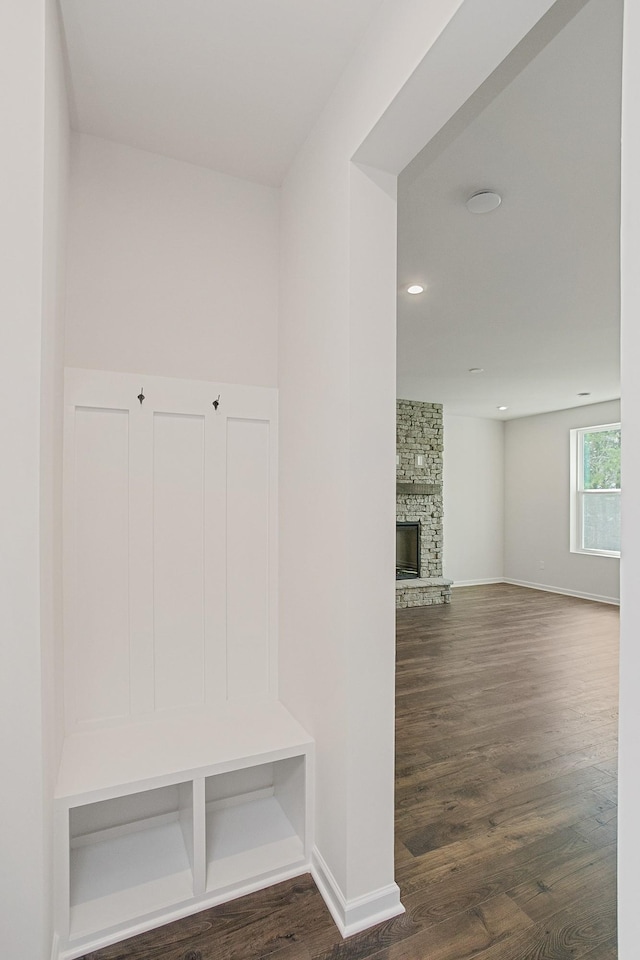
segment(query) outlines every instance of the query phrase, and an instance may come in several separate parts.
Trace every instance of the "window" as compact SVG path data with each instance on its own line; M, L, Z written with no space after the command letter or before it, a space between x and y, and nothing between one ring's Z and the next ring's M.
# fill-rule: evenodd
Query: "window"
M621 428L619 423L571 430L572 472L571 551L575 552L611 556L620 556Z

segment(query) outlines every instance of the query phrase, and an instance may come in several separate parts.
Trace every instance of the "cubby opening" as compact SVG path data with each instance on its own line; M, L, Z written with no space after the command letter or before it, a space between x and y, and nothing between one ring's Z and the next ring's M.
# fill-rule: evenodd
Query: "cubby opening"
M207 891L214 891L264 875L275 870L294 866L305 859L305 756L297 756L208 777L205 781L207 870Z
M82 936L149 914L193 897L194 838L193 805L193 786L190 781L70 808L69 814L70 846L70 938Z

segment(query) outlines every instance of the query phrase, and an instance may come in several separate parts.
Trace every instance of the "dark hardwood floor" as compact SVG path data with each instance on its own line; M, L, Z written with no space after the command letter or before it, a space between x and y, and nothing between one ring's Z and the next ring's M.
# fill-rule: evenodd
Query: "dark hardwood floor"
M616 745L618 613L615 607L504 585L455 589L452 605L398 611L397 682L396 876L407 913L342 942L310 877L305 876L177 922L118 945L87 955L91 960L377 960L614 960L616 950Z

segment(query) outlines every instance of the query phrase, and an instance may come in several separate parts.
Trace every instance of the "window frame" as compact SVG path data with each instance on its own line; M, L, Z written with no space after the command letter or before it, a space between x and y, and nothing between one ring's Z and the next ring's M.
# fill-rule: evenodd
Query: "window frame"
M621 495L621 488L590 490L584 490L584 435L613 430L621 430L621 422L607 423L573 429L570 432L571 460L571 469L570 473L571 485L570 534L570 552L584 555L620 558L620 552L598 549L587 548L583 546L583 521L584 513L583 504L585 496L598 495L604 493Z

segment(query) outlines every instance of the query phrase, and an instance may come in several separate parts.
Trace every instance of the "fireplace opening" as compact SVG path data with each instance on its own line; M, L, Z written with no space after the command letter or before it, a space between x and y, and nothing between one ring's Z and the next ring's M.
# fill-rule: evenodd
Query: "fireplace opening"
M396 522L396 579L405 579L418 578L420 570L420 522Z

